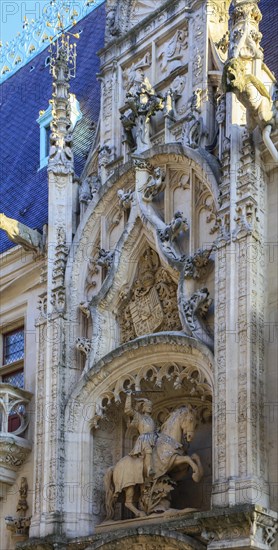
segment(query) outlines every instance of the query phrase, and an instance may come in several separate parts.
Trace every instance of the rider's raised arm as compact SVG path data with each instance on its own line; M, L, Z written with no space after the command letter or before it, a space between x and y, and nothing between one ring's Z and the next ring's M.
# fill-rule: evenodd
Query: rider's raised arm
M124 411L127 416L132 417L134 416L135 412L133 408L132 407L132 400L131 393L128 393L126 397L125 407Z

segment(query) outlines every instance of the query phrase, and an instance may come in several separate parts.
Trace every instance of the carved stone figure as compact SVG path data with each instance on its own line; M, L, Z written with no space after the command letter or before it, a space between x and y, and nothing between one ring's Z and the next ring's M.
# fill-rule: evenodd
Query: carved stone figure
M159 233L160 239L163 241L174 241L179 236L181 232L185 232L188 230L189 226L186 218L184 216L183 218L183 213L179 211L178 211L176 212L175 212L174 216L170 223L166 225L164 230L160 232Z
M76 349L86 356L87 359L91 349L91 340L83 337L78 337L76 343Z
M143 198L144 200L149 202L153 200L158 194L164 190L165 186L165 176L164 172L160 167L156 167L153 171L153 174L149 176L147 181L143 193Z
M207 288L202 288L194 292L188 301L184 303L184 311L187 323L192 332L195 333L198 328L198 323L196 317L198 315L202 318L206 317L209 308L212 303L212 299L209 297L209 293Z
M80 310L88 319L90 316L89 302L85 301L81 301L83 302L80 302L79 307Z
M128 210L130 209L133 198L133 193L131 190L127 192L125 192L121 189L117 192L119 200L120 207L124 210Z
M49 157L48 170L51 171L55 174L66 174L73 173L73 163L72 140L72 135L70 131L66 135L62 137L57 134L54 128L52 128L53 130L50 136L50 142ZM54 125L54 121L52 124Z
M14 534L12 535L19 535L23 536L23 539L28 538L30 524L31 522L31 517L26 517L26 514L28 507L27 499L28 489L27 477L22 477L20 483L19 494L19 498L17 506L16 511L18 515L14 517L10 516L5 517L6 528Z
M185 278L189 278L198 279L202 277L206 274L208 266L210 260L210 256L212 252L212 248L208 249L199 249L195 252L193 256L187 258L185 262L184 273Z
M258 7L255 3L250 1L240 2L234 1L234 8L232 14L232 28L230 36L229 58L239 57L246 60L253 59L263 59L263 51L260 45L262 35L259 31L258 25L262 17L261 13Z
M140 153L150 148L151 144L150 139L150 121L157 111L163 110L164 106L162 97L156 94L149 81L142 70L136 69L133 84L128 91L125 104L120 110L122 123L125 131L127 144L129 145L130 149L137 153Z
M112 251L106 251L105 249L101 248L99 251L99 256L96 264L102 267L110 268L111 265L113 260L114 254L114 252Z
M174 94L175 98L177 98L181 96L183 91L185 87L186 81L184 76L178 75L174 80L171 85L171 88Z
M246 109L246 113L247 127L249 131L253 131L258 125L261 130L264 142L275 161L278 162L278 153L270 137L272 129L275 125L274 110L273 103L267 90L263 83L255 76L251 74L246 74L246 65L245 61L239 58L232 58L226 64L224 68L222 80L222 85L224 92L231 92L235 94L238 99Z
M23 246L24 250L29 250L37 252L42 252L42 238L41 234L37 231L32 229L18 221L14 219L8 217L2 213L0 215L0 229L4 230L10 240L17 244Z
M162 52L159 57L159 59L161 62L161 71L163 72L167 70L167 68L172 71L181 65L184 52L188 46L187 37L188 39L188 31L186 27L186 30L182 29L178 29L172 38L167 45L166 52Z
M187 114L185 118L185 123L183 127L182 138L183 144L195 149L199 147L201 143L201 139L206 132L205 127L204 129L203 119L200 115L201 109L201 100L202 90L199 88L194 91L192 96L188 102L190 110Z
M109 468L105 475L104 484L105 482L107 519L112 519L116 502L120 494L124 491L125 495L125 506L138 517L143 517L156 510L160 512L166 511L170 507L169 496L172 481L177 477L181 479L183 473L185 474L189 466L193 469L192 480L199 482L203 474L203 469L198 455L194 454L190 457L184 454L182 442L184 437L188 442L192 441L197 425L197 412L190 404L178 409L171 413L162 426L156 438L153 431L154 425L149 412L144 418L140 417L137 423L142 431L135 445L135 453L125 456L113 467ZM144 464L144 459L139 452L139 446L144 455L143 447L151 450L153 471L151 480L145 475ZM139 486L141 497L136 497L135 488ZM155 507L150 505L151 498L155 499ZM144 510L142 505L147 499L148 503ZM148 404L149 410L152 406Z
M223 73L222 85L225 93L230 92L234 93L238 99L244 106L247 112L247 126L250 132L256 128L257 124L263 132L266 126L272 124L273 118L272 102L269 94L263 83L258 78L251 74L246 74L246 65L244 61L238 58L232 58L226 63Z
M150 52L147 52L142 59L132 64L130 68L125 70L123 73L124 86L127 92L128 93L133 94L139 91L140 93L140 85L144 82L145 74L144 70L151 66L151 56Z
M125 414L132 419L131 425L137 428L140 435L139 436L129 456L139 457L143 457L143 472L144 478L148 478L154 475L153 463L152 456L157 437L155 430L155 423L151 416L152 410L152 403L150 400L142 398L136 400L137 404L136 408L132 408L131 393L127 395L125 406Z
M79 201L84 203L86 204L92 199L92 195L90 185L90 178L86 177L82 182L80 187L79 190Z
M105 167L112 159L112 150L110 146L106 144L105 144L99 148L98 161L99 168Z
M117 5L114 0L111 1L111 0L106 3L106 28L105 33L106 43L120 34L119 24L118 26L117 22Z

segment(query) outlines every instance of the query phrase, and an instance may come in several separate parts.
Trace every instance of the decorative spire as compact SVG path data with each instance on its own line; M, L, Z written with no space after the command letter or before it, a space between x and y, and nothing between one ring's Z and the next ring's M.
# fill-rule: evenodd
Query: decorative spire
M78 37L77 36L65 31L63 26L62 17L58 14L60 34L55 43L52 43L49 50L51 55L50 66L50 72L53 78L52 111L53 118L51 125L50 145L48 170L56 174L68 174L74 172L72 146L72 128L70 116L70 104L69 83L70 79L75 77L76 73L76 44L70 44L70 36Z

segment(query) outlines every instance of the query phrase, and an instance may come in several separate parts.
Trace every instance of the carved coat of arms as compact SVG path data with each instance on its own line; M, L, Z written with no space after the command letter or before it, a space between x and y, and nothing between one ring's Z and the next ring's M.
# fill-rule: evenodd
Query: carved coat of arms
M130 305L130 311L131 313L135 331L137 336L140 336L149 333L151 333L158 329L162 323L164 318L164 314L159 298L158 294L155 288L153 286L148 292L143 295L139 296L134 295L134 301Z
M176 294L177 290L175 285L166 271L160 264L158 256L154 250L147 248L141 257L138 266L137 276L129 295L129 299L122 308L119 316L119 320L122 336L122 341L125 342L146 334L154 333L159 330L180 330L180 322L178 314L177 301Z

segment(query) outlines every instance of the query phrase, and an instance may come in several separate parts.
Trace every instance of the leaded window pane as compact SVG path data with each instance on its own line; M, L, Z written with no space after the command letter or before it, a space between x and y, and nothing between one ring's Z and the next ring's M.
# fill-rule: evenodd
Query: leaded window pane
M21 329L4 335L4 365L6 365L14 362L24 358L24 331L25 330Z
M21 370L8 374L2 376L2 382L5 383L10 384L19 388L24 388L24 371L22 370Z

